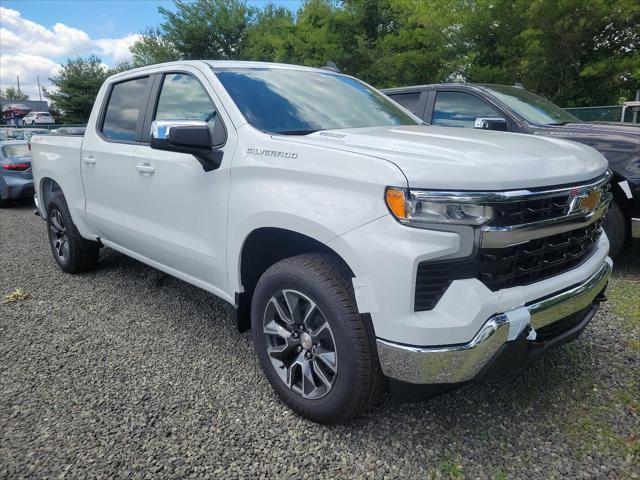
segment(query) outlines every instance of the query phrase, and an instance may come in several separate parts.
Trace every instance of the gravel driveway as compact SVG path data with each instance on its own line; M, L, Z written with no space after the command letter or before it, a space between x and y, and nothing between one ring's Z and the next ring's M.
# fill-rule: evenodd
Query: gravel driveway
M238 334L232 308L207 293L105 248L97 271L79 276L64 275L54 262L47 244L45 226L26 203L0 211L0 299L21 287L28 298L0 306L0 478L40 477L223 478L413 478L640 478L640 244L618 261L623 267L612 282L609 301L578 341L554 351L533 366L426 401L402 405L388 398L375 410L346 425L324 428L297 417L279 403L259 369L249 333Z

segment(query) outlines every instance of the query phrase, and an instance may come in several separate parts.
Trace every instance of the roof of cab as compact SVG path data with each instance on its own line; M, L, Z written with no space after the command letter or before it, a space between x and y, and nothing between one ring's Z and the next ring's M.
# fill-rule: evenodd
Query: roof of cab
M313 71L327 73L327 72L334 73L327 69L280 63L249 61L219 60L180 60L178 61L168 62L141 67L129 70L112 75L108 80L117 79L141 73L152 73L161 68L187 66L187 65L200 66L205 65L214 68L258 68L283 69L307 71Z

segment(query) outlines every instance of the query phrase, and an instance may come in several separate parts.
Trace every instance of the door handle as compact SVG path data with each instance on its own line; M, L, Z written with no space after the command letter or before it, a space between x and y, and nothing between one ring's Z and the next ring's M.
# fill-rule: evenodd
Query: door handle
M87 165L95 165L96 163L96 159L92 156L87 156L82 158L82 162L86 164Z
M136 166L136 170L141 173L153 174L155 172L155 168L152 166L148 164L144 164L142 165L138 165Z

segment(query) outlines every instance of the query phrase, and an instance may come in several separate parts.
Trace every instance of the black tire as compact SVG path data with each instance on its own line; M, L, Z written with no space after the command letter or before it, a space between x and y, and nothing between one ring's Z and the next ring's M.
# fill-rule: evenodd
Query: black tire
M50 246L55 260L64 272L74 274L88 271L96 267L99 255L99 246L98 242L85 239L81 236L72 220L65 197L59 192L55 192L47 205L47 228Z
M264 372L275 391L285 404L298 414L310 420L323 424L332 424L346 421L364 412L378 400L384 391L384 379L380 367L372 327L358 312L350 279L334 256L327 254L305 254L283 260L270 267L261 277L253 294L251 315L253 337L258 358ZM321 398L305 398L286 384L276 370L268 353L269 338L263 331L264 320L267 315L267 308L273 298L284 290L296 290L313 301L328 325L336 348L337 367L332 386Z
M614 201L612 201L605 217L604 224L604 229L610 242L610 256L613 258L617 256L625 245L627 238L627 220L620 206Z

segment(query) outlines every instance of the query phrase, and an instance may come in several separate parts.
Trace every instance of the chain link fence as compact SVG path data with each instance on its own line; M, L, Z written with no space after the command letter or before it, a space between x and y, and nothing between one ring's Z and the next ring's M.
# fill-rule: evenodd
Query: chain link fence
M618 105L611 106L584 107L566 108L564 109L583 121L593 121L616 122L620 121L622 110L622 106ZM631 122L631 119L627 120Z

